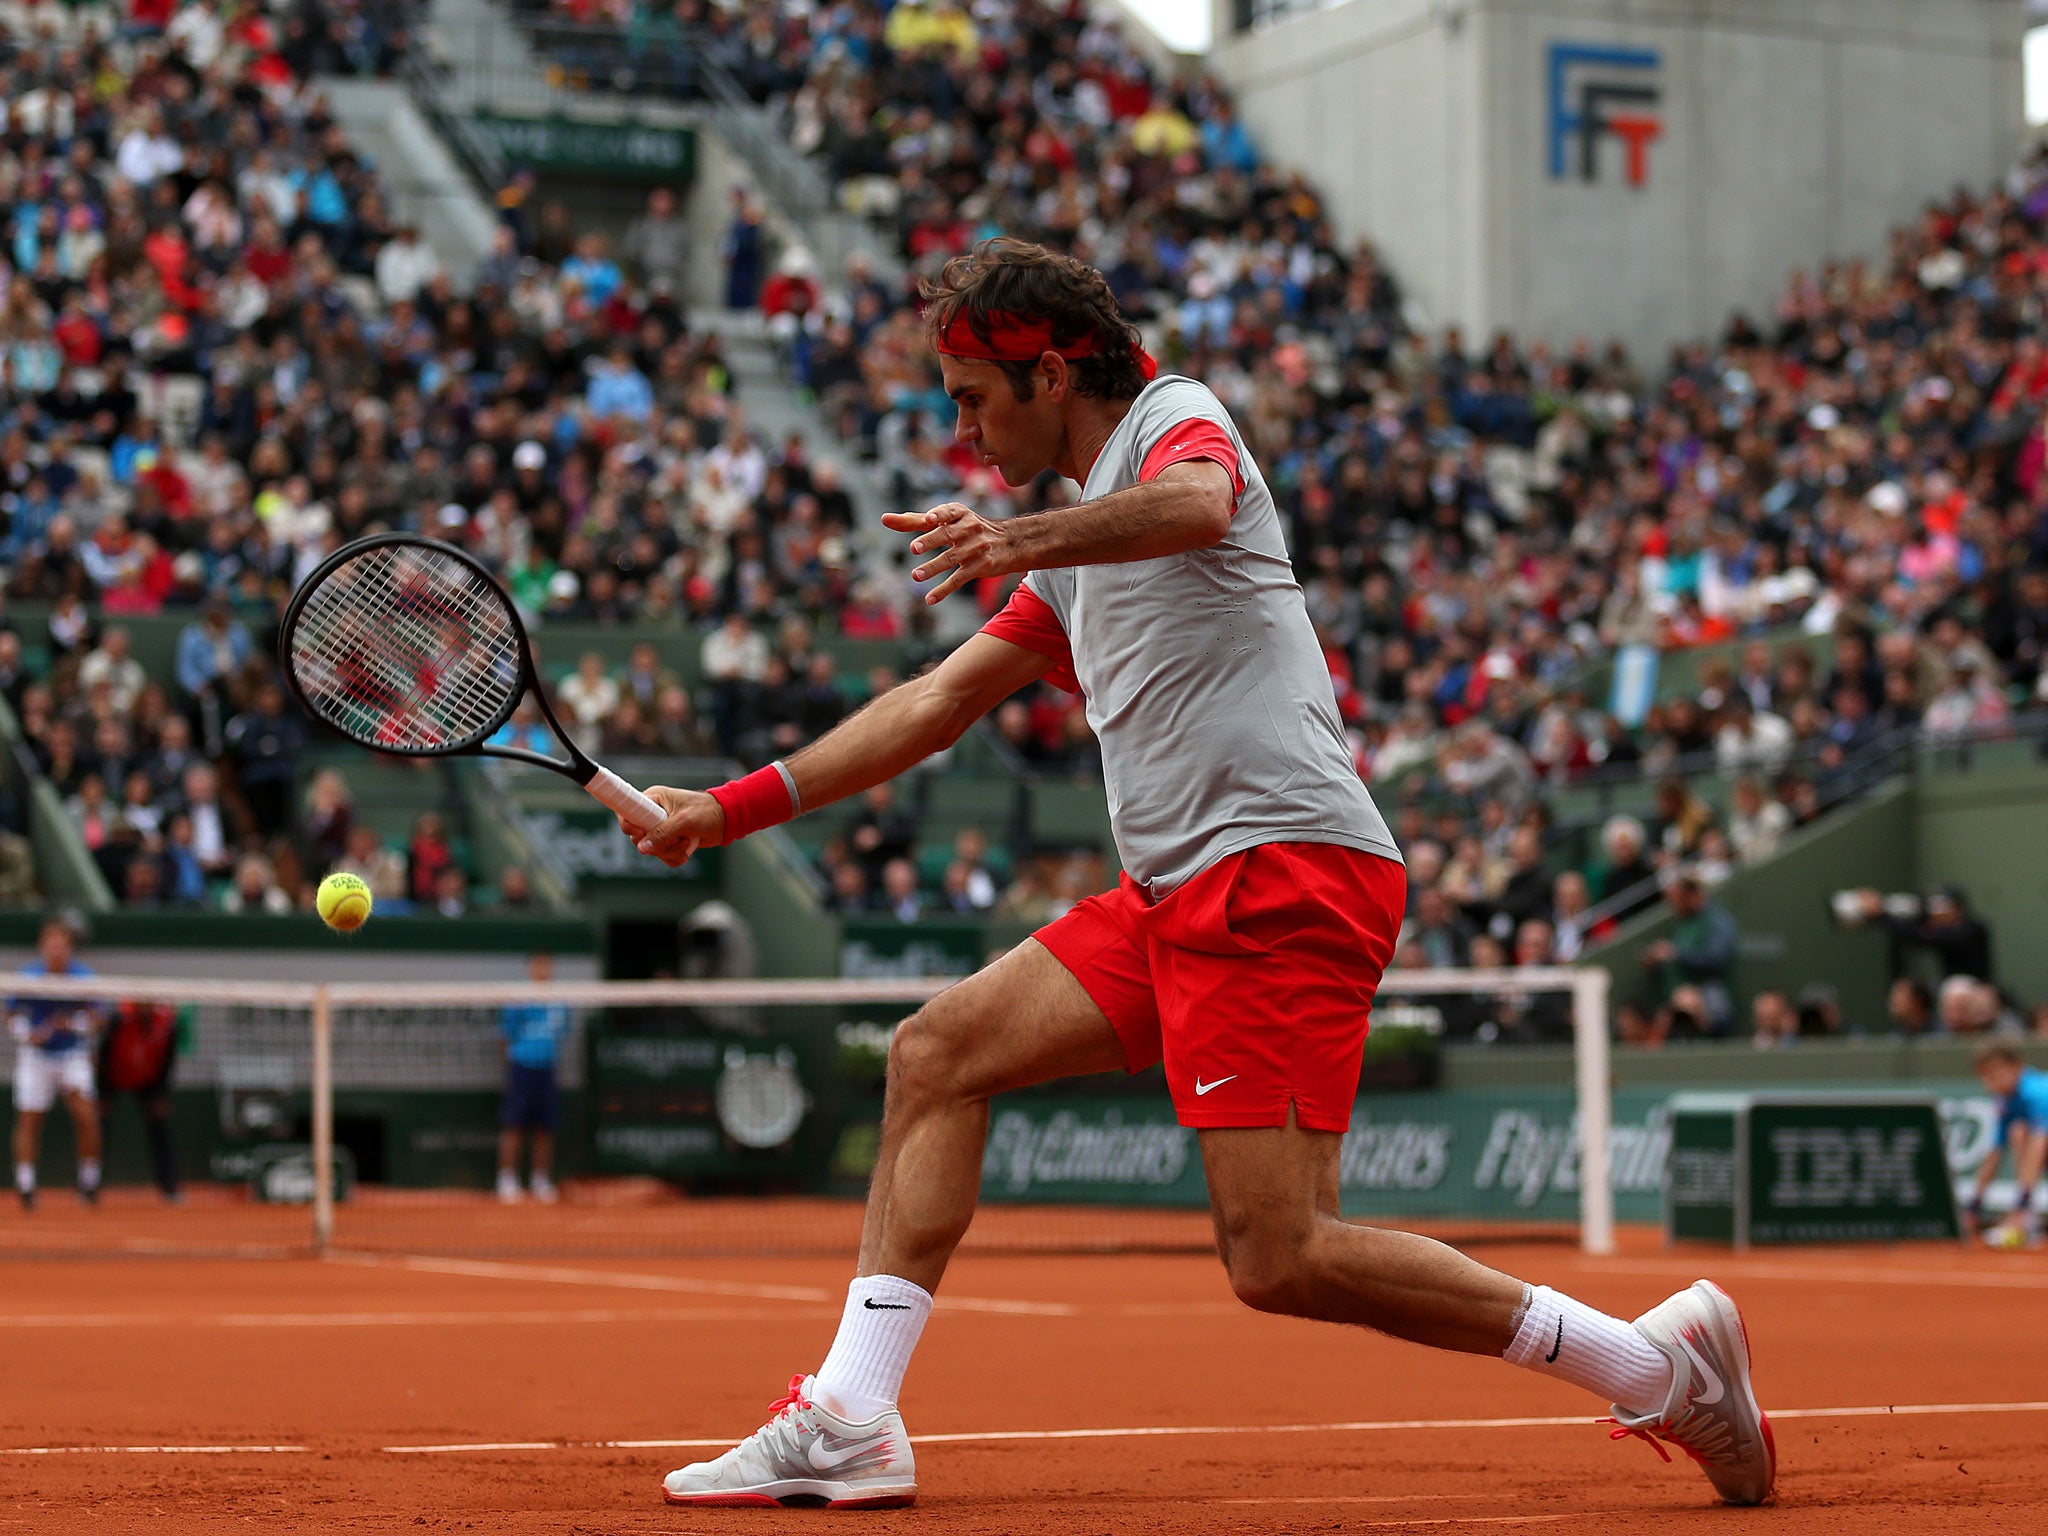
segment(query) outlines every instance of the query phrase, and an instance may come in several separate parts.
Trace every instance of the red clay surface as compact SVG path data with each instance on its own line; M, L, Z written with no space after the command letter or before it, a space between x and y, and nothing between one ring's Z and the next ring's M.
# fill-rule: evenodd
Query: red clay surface
M844 1528L971 1533L1342 1532L2013 1532L2042 1530L2048 1449L2048 1259L1924 1248L1666 1255L1648 1234L1632 1234L1627 1257L1600 1262L1554 1245L1485 1248L1484 1259L1630 1316L1702 1272L1720 1277L1744 1306L1783 1467L1776 1505L1751 1512L1717 1507L1691 1464L1664 1465L1640 1442L1610 1443L1583 1394L1491 1361L1434 1354L1363 1332L1257 1316L1236 1306L1212 1258L967 1256L955 1268L912 1374L904 1408L921 1450L919 1507L875 1514L672 1510L659 1501L661 1473L708 1450L591 1443L736 1437L751 1430L790 1372L815 1366L830 1338L848 1266L837 1260L90 1260L0 1264L6 1380L0 1399L0 1531L416 1531L664 1533ZM299 1446L262 1454L134 1447ZM1071 1437L1073 1430L1214 1431ZM1429 1423L1559 1417L1564 1424ZM0 1223L17 1240L27 1219L9 1210Z

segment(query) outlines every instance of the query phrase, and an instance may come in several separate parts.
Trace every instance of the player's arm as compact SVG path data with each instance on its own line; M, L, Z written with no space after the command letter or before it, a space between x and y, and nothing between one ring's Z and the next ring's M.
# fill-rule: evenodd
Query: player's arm
M1971 1193L1963 1214L1966 1238L1983 1226L1985 1201L2002 1159L2004 1144L2002 1131L1990 1149L1980 1161Z
M909 547L913 554L932 556L911 573L920 582L942 574L946 577L924 597L934 604L972 580L1008 573L1149 560L1213 546L1227 534L1236 508L1237 488L1231 469L1213 459L1188 459L1168 465L1153 478L1111 494L1070 506L993 522L960 503L949 503L926 512L884 514L883 523L892 530L920 534Z
M2015 1137L2014 1160L2018 1191L2016 1202L2016 1214L2030 1209L2034 1193L2048 1167L2048 1128L2027 1126L2020 1129Z
M785 812L800 813L820 808L888 780L958 740L975 721L1013 693L1052 670L1055 659L990 635L977 633L931 671L896 686L780 765L794 791ZM731 825L722 800L704 792L655 785L646 792L669 813L660 825L637 842L639 849L677 867L698 848L732 842L755 828ZM781 776L773 766L758 775L771 795L778 791L767 775Z

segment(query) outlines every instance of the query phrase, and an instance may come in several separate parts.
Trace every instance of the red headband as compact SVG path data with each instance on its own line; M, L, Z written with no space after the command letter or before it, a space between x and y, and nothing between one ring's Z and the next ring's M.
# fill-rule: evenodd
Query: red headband
M1070 361L1095 354L1095 335L1084 335L1062 346L1055 343L1052 322L1000 311L988 315L989 335L987 342L974 330L964 307L938 334L935 344L941 354L973 360L1000 362L1034 362L1048 350ZM1157 363L1141 346L1133 344L1134 358L1147 381L1157 377Z

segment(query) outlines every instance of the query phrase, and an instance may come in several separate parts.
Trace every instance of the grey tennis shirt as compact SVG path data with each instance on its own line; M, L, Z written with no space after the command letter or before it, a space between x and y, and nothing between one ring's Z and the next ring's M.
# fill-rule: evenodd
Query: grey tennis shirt
M1155 901L1229 854L1270 842L1336 843L1399 861L1400 852L1355 768L1337 711L1334 686L1291 568L1276 504L1226 410L1203 384L1181 377L1161 376L1141 392L1092 467L1082 493L1089 500L1138 484L1149 457L1157 465L1216 454L1176 450L1205 440L1220 449L1210 422L1228 438L1242 491L1226 538L1212 547L1147 561L1034 571L1024 584L1049 606L1065 630L1088 721L1099 739L1114 835L1126 873Z

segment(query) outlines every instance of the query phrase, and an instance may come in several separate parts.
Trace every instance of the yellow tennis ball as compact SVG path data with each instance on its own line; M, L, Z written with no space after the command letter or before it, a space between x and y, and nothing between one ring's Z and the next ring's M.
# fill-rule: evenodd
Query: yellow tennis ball
M323 922L332 929L343 932L351 932L359 928L372 915L373 903L370 887L359 877L351 873L339 872L328 875L320 884L316 894L316 909Z

